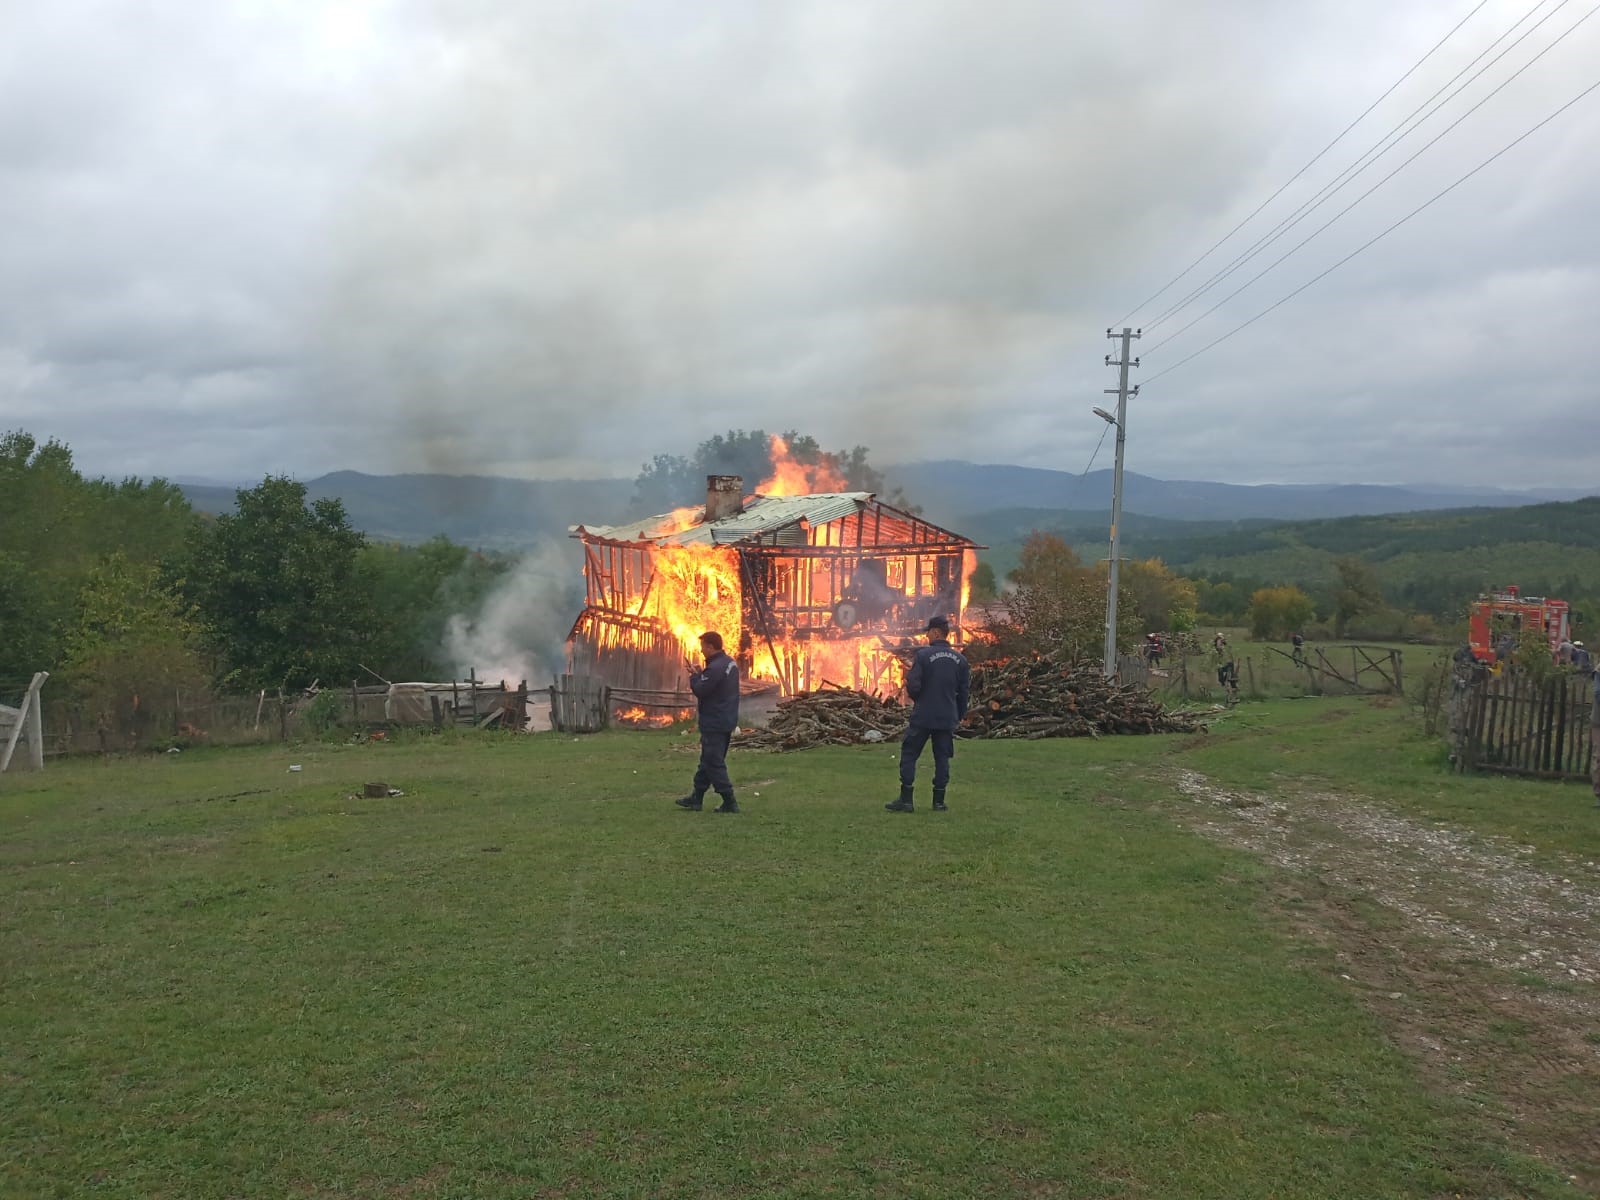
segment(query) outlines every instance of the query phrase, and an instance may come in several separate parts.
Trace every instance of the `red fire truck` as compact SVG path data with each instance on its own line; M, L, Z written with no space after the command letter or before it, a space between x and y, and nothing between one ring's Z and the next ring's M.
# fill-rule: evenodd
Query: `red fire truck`
M1551 653L1555 653L1561 642L1570 638L1570 608L1566 601L1552 598L1523 596L1517 586L1507 586L1480 597L1469 606L1469 642L1475 659L1492 664L1498 662L1507 647L1514 647L1526 636L1537 636L1548 642Z

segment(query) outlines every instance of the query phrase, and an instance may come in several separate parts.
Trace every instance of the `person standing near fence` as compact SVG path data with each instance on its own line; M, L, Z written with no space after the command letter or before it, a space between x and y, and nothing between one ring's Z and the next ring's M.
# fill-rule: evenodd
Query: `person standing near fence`
M891 812L912 812L916 766L923 748L932 740L935 766L933 780L933 811L948 811L945 797L949 779L949 763L953 756L954 734L966 712L970 693L970 667L965 657L948 643L949 626L946 617L936 615L927 622L928 644L918 650L906 678L905 689L914 704L900 754L900 795L884 807Z
M695 670L691 663L684 663L690 674L690 687L697 700L701 753L691 793L675 802L682 809L700 812L707 788L717 791L722 803L713 811L720 813L739 813L726 761L732 735L738 725L739 699L739 670L734 660L724 652L721 634L709 630L699 638L704 660L703 669Z

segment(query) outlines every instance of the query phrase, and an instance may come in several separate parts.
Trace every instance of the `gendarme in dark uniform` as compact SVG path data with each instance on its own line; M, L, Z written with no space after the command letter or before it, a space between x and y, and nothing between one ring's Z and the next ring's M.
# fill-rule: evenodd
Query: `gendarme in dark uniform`
M735 661L724 652L721 634L709 631L701 636L700 642L705 661L703 668L690 674L690 687L697 700L701 753L691 794L675 801L680 808L700 811L707 788L717 792L722 802L714 811L721 813L735 813L739 811L726 765L726 757L733 733L738 726L739 704L739 670Z
M948 620L942 616L934 616L927 622L928 645L919 648L906 679L906 691L914 705L902 745L900 761L900 798L884 806L889 812L913 812L913 793L917 762L925 745L931 740L934 754L933 811L946 811L945 793L949 778L949 764L954 750L954 734L966 712L970 693L970 667L963 655L948 643Z

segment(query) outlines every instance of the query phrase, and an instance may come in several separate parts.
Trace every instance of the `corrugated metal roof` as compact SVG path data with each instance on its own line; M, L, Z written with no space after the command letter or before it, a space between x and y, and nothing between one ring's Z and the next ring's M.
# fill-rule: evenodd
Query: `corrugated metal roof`
M756 496L741 513L713 523L703 523L673 532L657 534L657 530L670 530L677 522L672 512L609 526L570 526L570 534L619 541L651 541L661 545L732 544L803 521L814 526L837 520L854 512L872 498L870 491L792 496Z

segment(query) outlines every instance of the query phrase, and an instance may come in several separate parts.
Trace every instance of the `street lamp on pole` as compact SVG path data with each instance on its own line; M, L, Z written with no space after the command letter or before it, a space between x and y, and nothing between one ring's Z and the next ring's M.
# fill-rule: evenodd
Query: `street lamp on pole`
M1137 385L1130 389L1128 381L1129 367L1138 365L1138 360L1130 357L1131 340L1140 336L1140 332L1125 326L1119 334L1107 329L1107 337L1120 340L1121 358L1116 360L1106 355L1106 364L1119 366L1119 387L1105 391L1118 397L1116 416L1100 408L1094 408L1094 413L1116 428L1116 439L1110 538L1110 551L1103 670L1108 679L1117 674L1116 642L1120 555L1120 535L1127 398L1138 393Z

